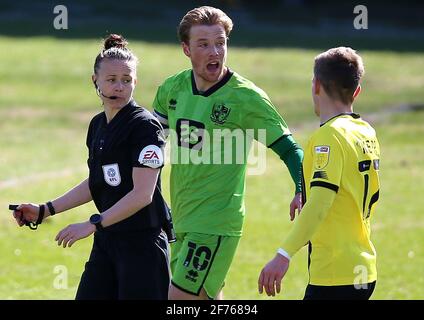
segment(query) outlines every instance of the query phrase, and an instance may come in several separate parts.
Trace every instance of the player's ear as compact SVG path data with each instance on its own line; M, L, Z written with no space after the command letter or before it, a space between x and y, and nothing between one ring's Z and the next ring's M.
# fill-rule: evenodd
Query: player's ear
M95 75L93 73L92 77L92 81L96 89L97 89L97 82L96 84L97 79Z
M313 92L315 95L319 95L319 94L321 90L321 84L319 80L315 77L314 77L312 81L313 81Z
M361 91L361 85L359 84L355 91L354 90L353 97L354 99L358 96Z
M190 57L190 52L189 45L187 43L183 42L181 42L181 44L184 54L188 57Z
M137 78L135 78L134 81L134 85L137 85Z

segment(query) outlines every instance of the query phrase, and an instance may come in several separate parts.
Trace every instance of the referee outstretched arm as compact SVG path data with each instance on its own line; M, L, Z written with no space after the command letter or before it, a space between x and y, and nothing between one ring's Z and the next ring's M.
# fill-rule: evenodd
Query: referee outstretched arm
M66 211L92 201L92 197L90 192L87 178L76 186L68 191L63 195L54 200L50 201L50 205L44 205L45 207L44 217L43 220L52 215ZM14 212L14 216L19 226L25 225L24 221L28 221L33 222L37 221L39 215L40 207L39 205L31 203L25 203L18 206ZM53 208L54 212L51 211Z

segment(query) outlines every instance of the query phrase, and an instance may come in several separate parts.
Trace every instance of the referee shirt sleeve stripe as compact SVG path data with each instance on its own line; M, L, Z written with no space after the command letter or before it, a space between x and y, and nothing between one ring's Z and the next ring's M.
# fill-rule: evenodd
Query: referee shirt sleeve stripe
M339 188L338 186L327 182L321 181L312 181L310 184L310 186L311 188L317 186L322 187L335 191L337 193Z

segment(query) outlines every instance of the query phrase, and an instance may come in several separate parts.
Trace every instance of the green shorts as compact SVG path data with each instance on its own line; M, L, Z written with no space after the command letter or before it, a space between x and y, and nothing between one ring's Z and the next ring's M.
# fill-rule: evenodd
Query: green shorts
M223 287L225 279L235 254L240 238L235 236L224 236L195 233L177 233L177 241L171 245L171 256L172 284L179 289L185 292L195 295L199 295L203 287L209 298L214 299Z

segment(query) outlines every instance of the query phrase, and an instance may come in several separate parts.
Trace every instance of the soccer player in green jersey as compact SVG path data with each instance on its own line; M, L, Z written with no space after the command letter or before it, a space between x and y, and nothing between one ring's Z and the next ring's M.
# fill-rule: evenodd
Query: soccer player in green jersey
M287 166L295 185L295 195L290 207L290 214L293 219L296 210L300 211L302 205L301 192L301 161L304 153L294 140L284 120L278 113L265 92L226 66L227 41L233 25L231 19L219 9L203 6L190 11L183 17L178 29L183 52L191 60L192 68L170 77L159 87L153 105L155 114L164 126L169 129L171 138L171 203L177 241L172 248L171 266L173 273L169 294L169 299L221 299L224 282L238 245L243 226L246 161L246 152L249 148L249 137L253 138L275 151ZM243 141L247 143L232 143Z
M379 164L380 150L375 130L357 114L353 112L352 103L361 90L359 82L364 72L363 62L360 56L350 48L340 47L331 49L317 56L315 60L312 90L315 112L320 118L320 127L312 136L307 147L303 164L306 192L303 209L276 255L262 270L258 282L260 294L265 287L266 294L273 296L280 291L281 281L288 269L290 258L307 243L309 244L309 280L304 299L369 299L373 292L377 278L376 261L376 251L370 239L370 221L379 197Z

